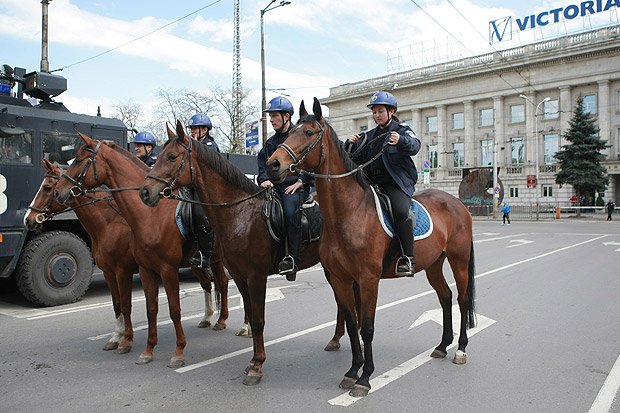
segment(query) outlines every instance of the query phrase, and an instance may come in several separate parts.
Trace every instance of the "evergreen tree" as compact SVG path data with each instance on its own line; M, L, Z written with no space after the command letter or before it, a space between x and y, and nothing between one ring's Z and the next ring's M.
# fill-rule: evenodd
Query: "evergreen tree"
M556 176L556 184L569 184L573 186L579 196L592 196L595 191L602 192L606 189L608 182L607 170L600 164L606 157L601 151L609 147L604 140L600 139L598 127L592 114L584 112L582 97L579 97L572 116L569 122L569 129L562 135L571 144L563 145L561 150L555 155L560 164L560 170Z

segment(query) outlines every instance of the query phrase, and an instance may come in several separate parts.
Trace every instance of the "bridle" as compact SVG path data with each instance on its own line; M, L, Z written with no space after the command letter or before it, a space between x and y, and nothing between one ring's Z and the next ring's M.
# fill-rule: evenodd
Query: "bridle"
M283 148L292 159L293 163L288 168L291 173L296 173L294 172L300 171L299 166L314 148L321 142L321 151L318 165L314 168L311 168L314 170L320 167L323 161L324 153L324 144L323 142L324 130L322 126L318 121L314 121L319 128L319 132L317 133L317 137L297 156L295 152L284 142L278 145L278 148ZM315 133L309 130L305 132L307 135L310 131L310 136Z
M192 151L192 140L193 140L190 136L188 139L188 144L186 145L182 139L178 139L178 143L185 149L184 155L175 175L171 179L167 180L154 175L148 174L146 175L145 179L152 179L166 185L161 191L160 195L165 198L173 198L173 189L176 184L182 173L186 163L190 164L189 165L190 177L190 183L194 181L194 176L191 153Z
M63 172L60 176L60 178L65 178L74 185L70 189L70 195L74 198L78 197L85 194L86 192L82 187L83 182L85 177L92 164L94 173L96 186L100 186L98 182L97 170L96 163L96 156L101 146L102 142L98 141L94 150L88 147L83 149L93 154L88 158L84 167L78 176L74 178L67 174Z

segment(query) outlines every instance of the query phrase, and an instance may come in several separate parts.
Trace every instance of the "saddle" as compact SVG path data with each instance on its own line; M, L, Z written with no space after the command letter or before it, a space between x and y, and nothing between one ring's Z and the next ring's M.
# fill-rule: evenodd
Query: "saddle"
M433 231L433 221L431 216L424 206L416 200L412 198L411 202L410 213L415 219L415 226L413 230L414 240L420 240L429 237ZM394 222L391 203L387 195L379 190L378 186L372 185L372 188L375 195L375 199L377 210L377 214L382 227L388 236L395 238L393 222Z
M177 206L175 219L180 232L186 240L193 237L196 233L196 221L193 217L192 208L192 204L188 202L180 202ZM179 195L185 199L192 199L191 189L185 187L179 188Z
M304 201L300 210L301 214L301 223L302 245L318 241L320 235L322 224L322 220L318 203L311 193L308 198ZM281 199L279 192L270 187L267 192L267 200L264 205L263 212L271 236L277 243L284 239L284 216Z

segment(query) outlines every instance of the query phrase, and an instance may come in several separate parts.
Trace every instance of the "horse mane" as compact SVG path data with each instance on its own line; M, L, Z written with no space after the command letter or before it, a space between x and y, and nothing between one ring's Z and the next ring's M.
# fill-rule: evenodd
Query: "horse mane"
M357 168L358 166L350 157L345 148L345 143L339 139L336 132L330 124L326 122L322 123L327 126L330 138L338 149L338 154L344 163L346 171L351 171ZM370 185L361 170L353 175L360 186L364 189L368 189ZM305 122L303 121L319 122L315 115L310 114L301 119L300 119L298 123Z
M256 194L261 188L251 180L238 168L226 159L224 155L212 150L207 149L204 144L197 142L193 142L192 147L196 154L198 163L202 163L203 162L209 165L220 174L222 178L230 184L250 194ZM260 197L264 197L263 193Z
M101 142L126 158L132 161L135 165L139 166L142 170L146 172L151 169L143 162L133 154L127 150L119 146L112 141L106 141Z

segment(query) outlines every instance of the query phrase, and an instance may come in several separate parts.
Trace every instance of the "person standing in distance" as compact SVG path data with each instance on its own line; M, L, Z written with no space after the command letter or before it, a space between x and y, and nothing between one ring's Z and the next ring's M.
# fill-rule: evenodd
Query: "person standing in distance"
M510 222L510 210L511 212L510 206L509 204L505 202L503 207L502 210L503 214L502 219L503 222L502 225L506 225L506 221L507 221L507 225L511 225Z
M210 265L210 258L213 252L214 238L214 232L205 214L203 206L192 202L191 206L192 224L198 246L196 253L190 259L190 263L193 267L202 268L208 268ZM210 130L212 130L212 123L210 119L206 114L198 113L192 116L188 125L192 139L204 145L208 150L220 152L218 145L210 135ZM188 198L198 202L200 202L197 195L194 190L187 188L183 188L183 191Z
M156 163L156 157L153 151L157 145L155 136L151 132L145 131L139 133L135 136L133 141L134 147L134 154L148 166L151 167Z
M406 123L401 123L395 115L397 108L397 101L390 92L380 91L373 94L367 107L372 110L372 114L377 127L367 132L350 136L344 146L351 154L351 159L359 165L367 162L380 153L383 153L369 165L365 171L367 178L376 185L389 197L392 206L395 228L401 245L402 255L397 262L396 269L396 276L413 276L415 272L414 245L413 230L415 226L415 217L410 213L411 203L411 197L415 191L418 174L412 157L419 152L421 145L420 140Z
M279 263L279 273L286 276L287 281L296 281L296 273L298 269L301 249L301 234L300 209L303 203L308 196L310 187L315 180L307 175L286 177L283 182L275 184L269 180L266 165L267 159L273 154L280 144L284 142L293 126L292 119L294 112L291 102L286 97L276 97L269 102L265 111L269 116L270 122L275 132L265 143L258 155L258 173L257 181L263 188L274 187L279 193L281 198L285 222L286 242L286 250L284 259Z

